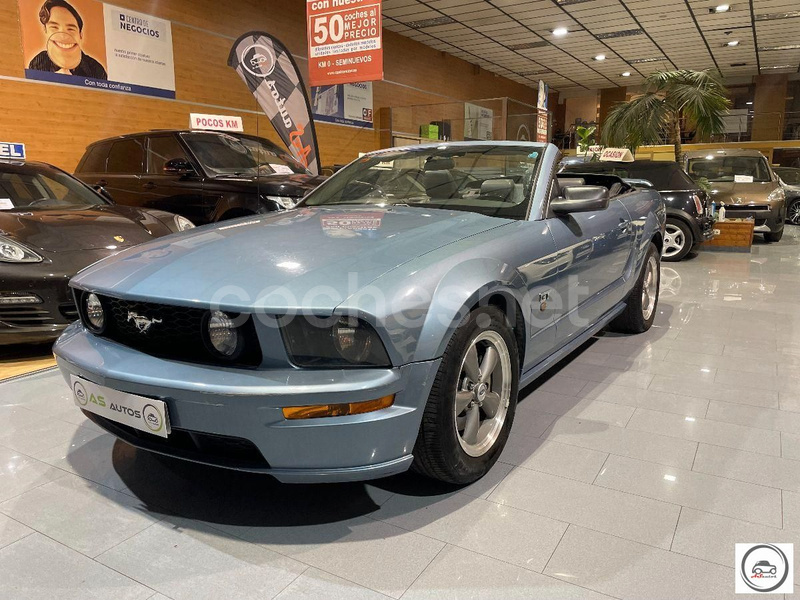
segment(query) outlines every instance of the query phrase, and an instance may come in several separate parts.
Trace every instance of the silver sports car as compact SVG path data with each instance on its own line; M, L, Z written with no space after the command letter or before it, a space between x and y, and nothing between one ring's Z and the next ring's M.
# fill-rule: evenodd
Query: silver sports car
M665 210L659 194L610 175L555 176L559 155L556 146L518 142L476 142L386 149L360 157L311 193L293 210L214 224L127 250L80 273L71 283L82 320L65 331L54 350L78 406L101 427L135 446L188 460L268 474L286 482L359 480L384 476L411 469L454 484L474 481L490 470L505 445L514 417L518 391L605 326L630 334L648 330L656 313Z

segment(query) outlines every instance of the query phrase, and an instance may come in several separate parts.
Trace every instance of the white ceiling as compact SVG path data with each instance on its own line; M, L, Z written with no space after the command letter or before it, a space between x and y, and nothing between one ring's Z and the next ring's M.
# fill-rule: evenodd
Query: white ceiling
M383 0L384 27L534 88L541 78L554 89L565 92L641 84L644 76L656 69L718 69L726 78L771 73L797 73L800 69L800 0ZM732 8L727 13L711 13L710 9L727 1ZM570 32L562 38L553 37L552 29L565 26ZM738 39L738 47L727 47L725 42ZM607 56L605 61L593 60L598 53ZM631 77L620 76L625 71L631 71Z

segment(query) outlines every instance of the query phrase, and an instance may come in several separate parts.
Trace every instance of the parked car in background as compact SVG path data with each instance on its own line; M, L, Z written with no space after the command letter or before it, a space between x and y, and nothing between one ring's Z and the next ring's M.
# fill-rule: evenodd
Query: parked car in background
M65 172L44 163L0 161L0 345L53 341L68 324L79 318L68 284L69 279L86 266L137 244L194 227L188 219L165 212L117 206Z
M434 145L390 149L365 155L335 174L293 210L207 227L174 240L149 243L94 266L72 280L82 319L63 334L53 351L78 405L96 424L136 446L185 459L273 475L281 481L335 481L368 479L414 469L430 477L461 484L477 480L491 468L506 443L515 413L517 392L608 324L617 331L635 333L649 329L656 315L665 211L658 191L632 187L614 175L590 175L589 185L562 184L554 175L559 155L556 146L521 142L438 143ZM124 415L89 401L99 394L131 409ZM219 298L221 287L232 292Z
M713 220L707 195L696 182L689 177L677 163L665 161L637 160L630 162L587 162L581 157L564 160L561 170L563 174L598 173L613 174L628 180L643 180L651 183L654 188L660 192L666 206L667 218L665 238L662 258L666 261L680 261L695 247L713 237Z
M311 174L287 152L269 140L244 134L206 131L153 131L121 136L93 143L87 149L76 170L76 176L88 184L104 188L118 204L171 211L200 224L291 208L326 178Z
M800 185L800 168L792 167L773 167L774 172L780 177L783 182L789 185L796 186Z
M786 221L794 225L800 225L800 168L782 167L773 167L773 169L780 179L783 187L786 198Z
M762 234L766 242L777 242L782 238L786 216L785 194L779 178L772 170L765 156L756 150L718 150L689 152L686 156L686 171L695 181L706 182L710 187L710 195L718 207L724 202L727 218L752 218L755 222L755 232Z

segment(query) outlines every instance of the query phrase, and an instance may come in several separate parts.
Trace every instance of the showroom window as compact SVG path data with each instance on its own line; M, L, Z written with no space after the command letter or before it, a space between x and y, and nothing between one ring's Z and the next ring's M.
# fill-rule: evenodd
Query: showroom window
M139 140L123 140L114 143L108 158L107 165L107 173L141 174L144 155L142 144Z
M149 137L149 146L147 152L147 173L153 175L164 175L163 169L166 162L176 158L187 159L186 154L178 141L172 136Z

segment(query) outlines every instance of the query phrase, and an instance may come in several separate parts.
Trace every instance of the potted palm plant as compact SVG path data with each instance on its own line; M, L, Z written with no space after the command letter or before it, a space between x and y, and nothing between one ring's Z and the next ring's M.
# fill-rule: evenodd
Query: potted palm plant
M674 146L676 162L682 163L682 139L687 127L693 127L697 139L702 140L724 131L724 118L730 105L725 87L719 79L707 71L678 70L674 71L657 71L646 78L643 92L626 102L618 103L611 108L602 126L601 139L606 146L629 147L633 153L640 145L661 143L666 137Z

